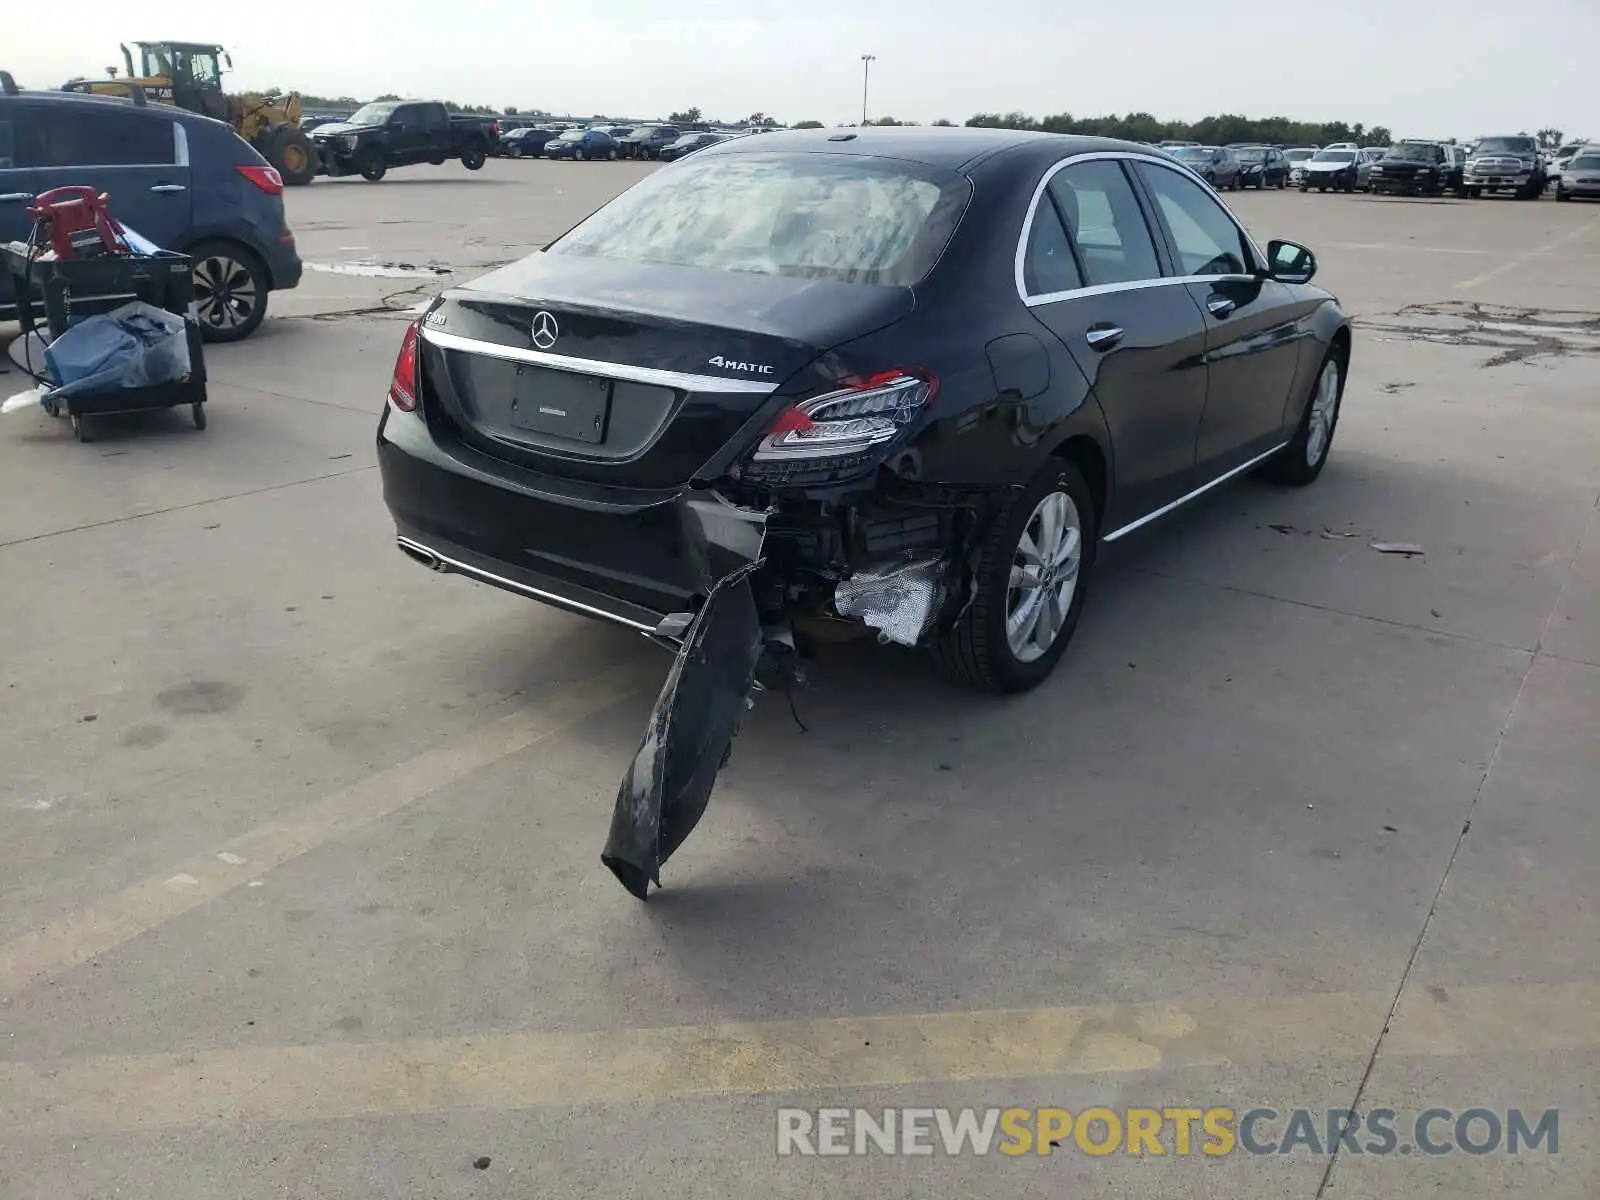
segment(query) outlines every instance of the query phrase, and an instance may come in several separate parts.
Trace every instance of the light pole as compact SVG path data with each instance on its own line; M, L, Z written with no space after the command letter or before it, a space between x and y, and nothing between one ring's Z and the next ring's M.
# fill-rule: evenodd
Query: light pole
M869 54L862 54L861 59L863 63L863 101L861 125L865 126L867 122L868 102L868 85L870 69L870 63L875 60L875 55Z

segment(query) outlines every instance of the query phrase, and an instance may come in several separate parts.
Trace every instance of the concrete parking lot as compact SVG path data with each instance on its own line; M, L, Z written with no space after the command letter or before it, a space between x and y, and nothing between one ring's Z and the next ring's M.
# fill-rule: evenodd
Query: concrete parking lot
M407 311L440 286L529 252L650 167L492 160L485 170L400 170L381 184L324 180L287 196L308 274L250 342L211 350L211 427L199 434L178 413L104 426L87 446L38 411L0 416L0 1196L3 1200L430 1197L1198 1197L1595 1196L1600 1190L1594 1086L1600 1072L1600 206L1250 193L1229 197L1257 236L1304 240L1358 324L1353 368L1331 463L1304 492L1244 482L1106 555L1076 640L1055 677L1033 694L999 701L944 685L918 657L885 649L828 648L798 701L805 734L780 703L757 706L700 828L642 907L599 864L613 798L668 660L636 637L423 569L396 553L373 462L373 429ZM1407 1147L1411 1118L1429 1108L1559 1111L1558 1153L1356 1153L1090 1155L1068 1135L1050 1155L779 1157L778 1107L1274 1108L1256 1138L1282 1140L1291 1110L1394 1108ZM1416 543L1422 556L1379 553L1371 542Z

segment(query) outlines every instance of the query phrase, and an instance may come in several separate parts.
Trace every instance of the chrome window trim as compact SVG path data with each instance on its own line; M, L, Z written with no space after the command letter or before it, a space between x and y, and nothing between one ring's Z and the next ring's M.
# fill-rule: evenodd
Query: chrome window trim
M778 383L745 379L702 375L581 358L489 342L424 327L420 333L424 340L441 348L537 365L559 370L602 376L614 379L697 392L755 394L768 394L776 390Z
M1071 155L1053 164L1044 174L1034 190L1024 221L1014 257L1014 283L1020 300L1029 307L1082 296L1188 283L1258 278L1254 276L1217 275L1195 276L1166 276L1108 284L1092 285L1051 293L1032 295L1027 291L1025 280L1026 253L1035 215L1050 181L1058 172L1078 163L1103 160L1144 162L1175 172L1210 192L1256 258L1256 265L1259 269L1266 261L1265 255L1249 233L1212 188L1199 176L1178 164L1150 154L1126 151L1095 151ZM1154 240L1158 231L1149 232Z
M1285 440L1237 467L1233 468L1190 492L1103 536L1103 542L1112 542L1156 520L1229 480L1257 466L1282 450L1289 444Z

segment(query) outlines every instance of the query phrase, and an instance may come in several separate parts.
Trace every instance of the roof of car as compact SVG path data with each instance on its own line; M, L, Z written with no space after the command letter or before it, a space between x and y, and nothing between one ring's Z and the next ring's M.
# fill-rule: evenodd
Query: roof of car
M804 151L903 158L954 169L995 152L1025 145L1054 144L1062 155L1112 150L1151 154L1153 148L1133 142L1086 136L975 127L869 126L828 129L782 130L751 137L731 138L720 153Z
M71 92L60 90L33 90L23 89L13 98L52 103L74 103L96 105L107 105L153 109L159 115L167 116L178 115L189 115L183 110L167 105L157 108L152 104L134 105L131 99L125 96L102 95L82 92Z

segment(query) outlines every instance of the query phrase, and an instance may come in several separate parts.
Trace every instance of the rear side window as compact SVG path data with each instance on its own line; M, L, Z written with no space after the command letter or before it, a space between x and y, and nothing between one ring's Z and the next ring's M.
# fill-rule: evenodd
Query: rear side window
M1091 286L1158 278L1162 275L1152 236L1128 179L1115 160L1093 160L1064 168L1052 177L1048 191L1058 207L1079 252L1086 283Z
M39 106L38 161L24 165L43 167L170 165L176 162L174 126L170 120L109 106L50 104Z
M15 138L12 123L8 116L0 117L0 170L7 170L16 168Z
M928 273L947 243L971 193L964 177L918 165L845 155L746 155L693 157L646 178L558 240L547 252L711 269L884 285L910 285Z
M1082 279L1058 210L1047 194L1041 199L1034 213L1024 260L1024 290L1028 296L1043 296L1083 287Z

